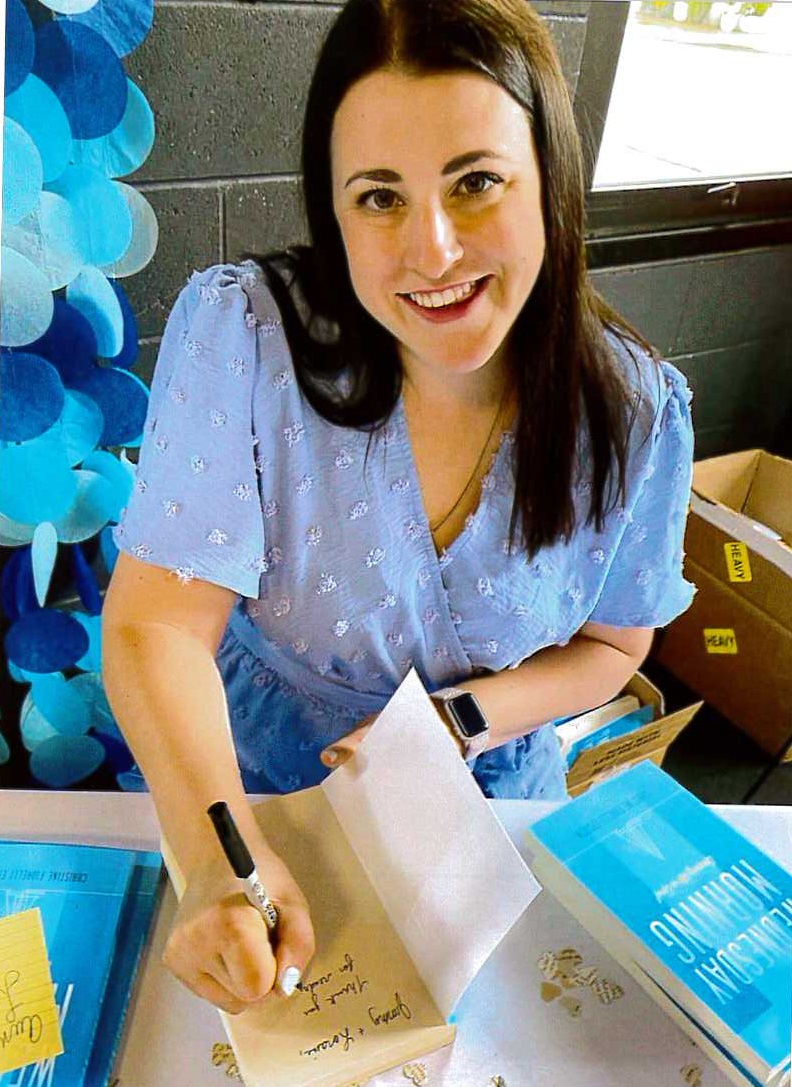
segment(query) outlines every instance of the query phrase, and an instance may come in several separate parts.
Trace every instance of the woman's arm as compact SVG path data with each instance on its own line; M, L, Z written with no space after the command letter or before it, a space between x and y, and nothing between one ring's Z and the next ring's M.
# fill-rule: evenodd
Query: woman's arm
M273 985L276 967L261 919L243 903L205 811L212 802L223 798L229 805L261 871L271 897L281 909L277 954L278 973L290 965L302 970L313 952L313 938L306 903L283 865L267 846L244 792L231 737L224 690L214 657L237 595L227 589L196 579L185 585L166 570L120 554L103 610L103 675L109 701L151 791L163 832L186 878L187 890L166 956L170 966L192 990L232 1012L265 995ZM216 954L222 961L216 970L211 963Z
M494 675L475 678L458 685L474 694L490 724L490 748L496 747L556 718L580 713L609 701L619 692L645 659L651 646L654 631L650 628L621 628L589 622L583 625L566 646L551 646L541 650L516 668L504 670Z

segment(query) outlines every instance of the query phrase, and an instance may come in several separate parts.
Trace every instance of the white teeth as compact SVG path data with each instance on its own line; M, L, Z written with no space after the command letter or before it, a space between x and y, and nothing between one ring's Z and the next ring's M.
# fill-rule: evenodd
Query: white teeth
M476 283L472 281L465 284L438 292L419 292L407 294L411 301L424 308L438 308L461 301L471 295L475 289Z

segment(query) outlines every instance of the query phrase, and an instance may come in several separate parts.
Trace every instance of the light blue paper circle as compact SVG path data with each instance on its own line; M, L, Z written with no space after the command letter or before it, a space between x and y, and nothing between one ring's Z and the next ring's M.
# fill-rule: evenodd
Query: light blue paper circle
M68 200L74 210L81 255L86 265L104 265L119 259L129 247L132 237L132 219L124 195L118 190L117 185L91 166L68 166L56 181L52 182L47 188Z
M21 0L6 0L5 59L5 93L9 95L17 90L22 84L29 73L34 59L35 43L34 32L30 18Z
M46 520L54 522L66 515L77 494L77 479L70 469L60 438L60 429L57 424L39 437L20 444L0 443L0 512L14 521L33 525Z
M76 662L76 666L88 673L99 672L101 668L101 615L91 615L81 612L71 612L72 616L83 626L89 637L89 647L85 654Z
M95 670L76 676L69 680L69 686L74 688L89 707L92 728L123 740L123 736L115 720L108 702L99 671Z
M153 146L155 135L155 124L152 110L144 94L131 79L127 78L127 105L123 116L116 127L107 135L91 140L74 140L71 154L72 162L81 165L91 166L109 178L124 177L134 172L145 162Z
M44 607L57 556L58 546L57 531L52 523L45 521L38 525L34 534L31 550L31 557L33 572L33 577L37 600L40 607Z
M158 243L158 224L154 210L144 196L134 188L121 182L113 182L123 194L126 201L132 225L132 234L128 248L120 258L113 262L102 266L102 271L116 279L130 276L137 273L149 263L153 257Z
M30 213L37 204L43 186L43 169L41 157L34 141L23 127L10 117L5 117L3 128L3 185L2 200L4 225L13 225Z
M67 285L76 277L84 263L81 234L72 205L60 195L45 190L41 194L37 207L15 225L3 230L3 241L29 260L44 275L50 290L57 290Z
M125 370L114 367L96 367L91 379L81 382L80 388L95 399L104 415L105 425L99 444L105 446L130 445L140 440L146 416L149 394L147 386L135 375Z
M23 702L20 713L20 731L23 744L28 751L32 752L43 741L57 735L56 731L41 713L34 703L29 691Z
M113 500L112 511L109 517L110 522L117 522L120 518L121 511L127 506L134 482L133 476L117 457L107 451L97 450L89 455L83 462L83 469L95 472L103 476L108 482L112 489Z
M36 523L21 523L7 517L0 512L0 546L9 547L22 546L32 542L36 527Z
M98 355L112 359L123 347L123 314L117 297L106 277L98 268L86 267L67 288L66 297L69 304L82 313L91 326L96 337Z
M78 692L72 688L60 672L39 675L33 680L32 693L33 702L47 722L61 735L75 736L85 734L91 725L89 708Z
M114 541L111 526L107 525L102 531L99 538L102 557L107 573L112 575L116 563L118 558L119 550ZM0 542L2 542L2 524L0 524Z
M102 743L90 736L63 736L57 735L40 743L31 754L30 765L31 772L36 779L44 784L57 789L65 788L84 779L97 770L103 764L105 753Z
M0 251L0 266L2 270L0 281L0 342L3 346L14 347L30 344L44 334L52 321L54 309L53 296L45 276L32 262L8 246L1 246Z
M44 183L55 180L67 166L72 152L72 136L67 116L57 96L47 84L31 73L17 90L5 99L6 116L12 118L26 131L36 145L41 158Z
M66 456L71 467L77 466L97 447L104 427L104 418L100 409L90 396L77 390L66 389L64 409L60 420Z
M131 52L144 40L152 27L154 5L152 0L100 0L84 15L75 17L74 21L92 27L109 42L119 57L124 56Z
M77 470L72 473L76 478L76 494L73 502L65 516L54 521L59 541L66 543L78 543L90 538L102 529L108 522L115 505L115 498L111 484L99 473Z
M10 757L10 750L4 736L0 732L0 765L6 763Z
M73 137L77 139L89 139L104 135L117 125L124 113L127 93L126 76L118 56L101 34L70 19L57 19L41 25L36 32L36 46L33 70L56 93L68 117Z
M42 3L51 10L63 15L71 16L81 14L91 9L97 2L97 0L41 0Z
M0 414L0 440L16 443L36 438L55 425L63 410L65 397L63 386L57 370L52 364L39 356L23 351L4 351L0 357L0 390L2 394L2 410Z

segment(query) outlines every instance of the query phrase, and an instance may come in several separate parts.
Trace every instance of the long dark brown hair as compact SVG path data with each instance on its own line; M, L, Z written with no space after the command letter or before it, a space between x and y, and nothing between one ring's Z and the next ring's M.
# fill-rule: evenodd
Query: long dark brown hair
M579 469L592 482L586 521L601 529L606 512L624 498L627 445L636 409L622 365L616 362L605 335L606 329L654 354L649 344L593 290L585 268L583 156L566 85L549 30L526 0L348 0L328 34L317 62L307 101L302 147L302 182L312 245L259 258L282 311L300 385L309 402L327 419L339 425L374 430L389 418L401 391L402 371L394 338L362 307L354 292L332 198L330 144L334 117L345 94L361 77L385 67L419 75L458 71L474 72L493 80L524 108L532 128L542 179L542 203L546 248L538 279L511 332L509 357L519 405L514 447L515 494L510 530L529 554L572 535L577 526L573 492ZM343 396L332 378L345 372ZM585 448L588 463L579 464Z

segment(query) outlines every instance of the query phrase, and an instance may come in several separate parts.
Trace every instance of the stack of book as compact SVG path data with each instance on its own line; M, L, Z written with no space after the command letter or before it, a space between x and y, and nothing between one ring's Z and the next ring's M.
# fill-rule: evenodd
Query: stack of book
M64 1053L0 1075L0 1087L104 1087L108 1082L141 956L154 915L160 883L161 859L159 853L98 847L39 843L0 842L0 917L35 908L40 910L59 1016Z
M792 1081L792 876L651 762L642 762L605 781L533 825L528 832L529 846L535 854L533 870L540 882L572 913L670 1016L691 1036L736 1085L788 1087Z

